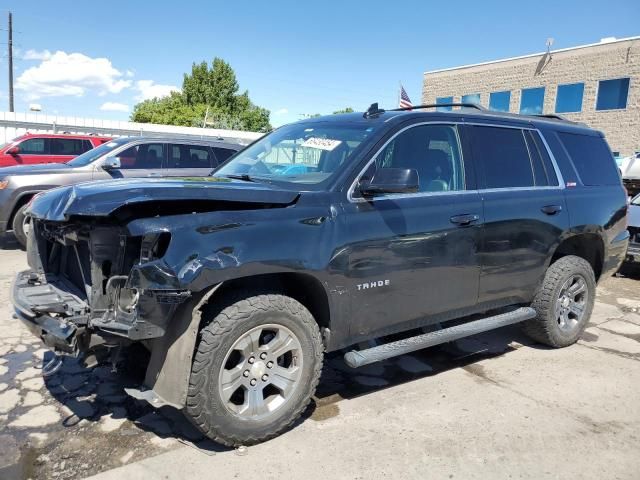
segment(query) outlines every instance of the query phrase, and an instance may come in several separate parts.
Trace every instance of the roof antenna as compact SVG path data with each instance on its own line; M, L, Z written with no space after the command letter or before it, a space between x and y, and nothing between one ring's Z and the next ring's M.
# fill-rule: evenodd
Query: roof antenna
M363 117L365 118L369 118L377 116L385 112L385 110L378 107L378 103L376 102L377 103L372 103L368 109L364 114Z

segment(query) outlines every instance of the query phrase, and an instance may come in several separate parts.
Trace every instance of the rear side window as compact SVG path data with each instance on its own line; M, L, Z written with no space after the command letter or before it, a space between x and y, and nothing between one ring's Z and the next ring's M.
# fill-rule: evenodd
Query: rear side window
M169 168L212 168L212 156L208 147L207 146L191 145L181 145L175 144L171 146L169 161Z
M484 189L501 188L530 187L535 185L532 166L522 130L515 128L508 128L476 126L471 128L472 134L472 149L474 158L482 170L484 179Z
M583 184L588 186L609 185L618 185L620 181L615 161L603 138L598 136L592 136L562 132L558 132L557 135L570 158Z
M230 149L216 147L212 147L219 165L223 163L231 156L237 152L235 151Z
M86 143L90 143L88 141L77 139L70 139L52 138L48 141L50 141L51 150L51 154L56 155L63 155L76 156L82 154L90 148L86 148Z

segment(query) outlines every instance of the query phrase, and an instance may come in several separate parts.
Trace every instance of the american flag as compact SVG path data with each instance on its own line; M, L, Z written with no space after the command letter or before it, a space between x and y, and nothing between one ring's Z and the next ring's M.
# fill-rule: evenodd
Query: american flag
M400 89L399 108L409 108L413 107L413 105L410 100L403 86L401 84Z

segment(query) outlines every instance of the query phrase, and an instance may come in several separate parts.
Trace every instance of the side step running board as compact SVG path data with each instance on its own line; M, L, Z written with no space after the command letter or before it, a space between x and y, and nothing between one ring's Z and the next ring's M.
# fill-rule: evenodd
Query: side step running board
M345 361L350 367L355 368L400 355L448 342L533 318L536 316L536 311L530 307L523 307L513 311L432 332L385 344L359 351L349 351L344 356Z

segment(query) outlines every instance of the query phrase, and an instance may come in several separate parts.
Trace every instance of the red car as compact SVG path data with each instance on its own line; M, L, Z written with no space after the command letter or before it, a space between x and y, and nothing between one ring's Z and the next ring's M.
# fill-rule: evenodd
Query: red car
M0 147L0 167L20 165L50 163L65 163L83 153L111 140L112 138L89 135L61 134L31 134L27 133Z

